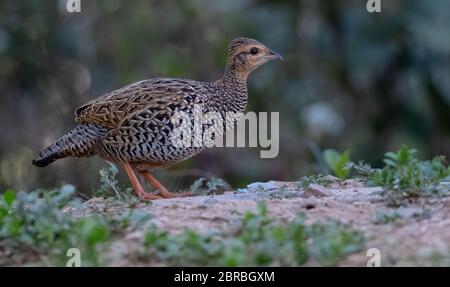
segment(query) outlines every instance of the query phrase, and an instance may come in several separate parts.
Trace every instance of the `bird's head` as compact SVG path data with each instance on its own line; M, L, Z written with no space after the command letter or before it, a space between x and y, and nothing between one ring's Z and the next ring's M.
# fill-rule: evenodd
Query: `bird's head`
M248 38L237 38L233 40L229 45L228 66L238 75L246 79L249 74L257 68L262 65L272 60L276 59L283 60L281 55L271 50L261 43L256 40Z

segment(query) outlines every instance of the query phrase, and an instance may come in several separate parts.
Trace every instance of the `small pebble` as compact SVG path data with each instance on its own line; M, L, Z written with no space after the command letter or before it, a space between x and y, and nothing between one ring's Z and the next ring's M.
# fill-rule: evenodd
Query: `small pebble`
M443 200L443 205L446 207L450 207L450 198L447 198Z
M205 199L203 203L206 204L215 204L219 203L219 200L215 198L209 198Z
M304 196L309 197L311 196L316 197L321 197L331 196L335 195L324 187L320 185L316 184L310 184L306 189L303 194Z

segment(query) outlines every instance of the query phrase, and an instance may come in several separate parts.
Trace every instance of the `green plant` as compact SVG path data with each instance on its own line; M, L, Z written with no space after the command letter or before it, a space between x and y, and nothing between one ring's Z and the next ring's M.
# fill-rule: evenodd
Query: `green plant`
M405 200L416 197L430 196L433 195L447 194L449 190L448 185L443 185L439 184L450 175L450 167L445 165L445 158L442 156L435 157L431 160L422 161L417 158L415 149L410 149L406 146L404 146L396 152L386 152L384 160L385 166L380 169L374 169L362 163L353 166L358 172L366 176L369 184L383 187L384 191L383 194L387 200L388 204L396 206L403 204Z
M51 248L60 238L64 236L69 227L70 222L61 210L69 201L74 191L74 187L70 185L66 185L61 188L56 190L45 192L41 190L29 193L21 192L17 193L11 190L4 193L3 200L0 204L1 215L0 216L0 238L2 243L10 246L25 245L38 251L47 250Z
M300 179L298 185L299 188L303 189L307 188L310 184L318 184L322 186L327 187L330 185L331 181L328 177L322 174L319 174L315 175L305 176L301 178Z
M108 165L102 168L99 172L101 185L99 189L95 193L94 191L94 196L107 197L113 197L119 201L126 201L130 207L135 207L140 201L134 194L131 188L120 188L119 183L117 178L118 170L116 166L112 163L108 161Z
M212 233L200 234L190 229L179 235L173 235L153 227L146 232L144 239L144 249L141 253L141 259L149 260L177 266L184 265L253 266L255 265L264 266L272 265L291 266L304 265L310 258L324 265L336 265L348 254L359 251L363 245L363 238L361 234L338 222L330 222L325 224L317 223L310 226L305 224L305 216L299 216L287 224L269 217L265 203L261 201L258 206L258 213L247 212L231 233Z
M357 174L361 175L364 178L361 178L366 180L377 170L373 168L368 164L363 161L359 161L358 163L350 162L347 164L347 168L351 170L355 170Z
M111 231L111 227L105 219L99 216L94 217L88 217L79 219L72 222L66 236L68 237L68 241L61 243L65 250L74 247L79 249L81 252L81 266L98 266L103 262L101 254L107 250L107 243L112 240ZM65 257L59 258L59 262L63 264L68 259Z
M113 191L117 197L118 199L122 199L122 197L118 183L117 177L118 171L117 167L112 163L108 162L109 165L104 167L99 171L100 177L100 181L102 185L100 187L99 192L106 194L107 194L111 191Z
M436 157L429 161L419 161L416 156L417 151L414 149L410 149L406 146L403 146L400 150L395 153L393 152L386 152L384 162L386 165L383 169L375 172L372 177L374 183L391 189L395 188L400 190L409 189L411 193L419 191L425 186L434 184L439 182L450 174L450 168L445 166L444 163L445 158L442 156Z
M75 189L72 185L64 185L63 187L51 191L39 190L31 192L16 192L9 190L4 193L0 205L0 246L13 254L25 252L41 258L45 257L56 265L65 265L67 258L65 253L68 248L78 248L82 254L82 264L86 266L99 264L100 252L104 244L110 240L110 227L107 221L99 216L75 219L66 214L63 209L72 206L76 206L80 204L77 200L71 200Z
M401 218L400 214L394 210L395 211L376 210L373 216L372 221L375 224L387 224L395 222L398 218Z
M350 170L348 167L348 163L350 162L350 154L348 150L341 153L335 150L331 149L328 149L323 152L323 156L324 160L335 176L336 176L341 179L345 179L349 176Z
M332 221L324 224L316 223L311 226L309 232L312 239L311 253L316 258L319 263L326 266L332 266L337 264L344 256L361 250L361 246L363 245L363 236L358 232L350 229L345 225L336 221Z
M208 180L207 179L202 177L198 179L191 185L190 190L193 193L201 193L202 188L205 184L206 182L206 194L213 194L225 188L225 183L222 179L214 177L213 177Z

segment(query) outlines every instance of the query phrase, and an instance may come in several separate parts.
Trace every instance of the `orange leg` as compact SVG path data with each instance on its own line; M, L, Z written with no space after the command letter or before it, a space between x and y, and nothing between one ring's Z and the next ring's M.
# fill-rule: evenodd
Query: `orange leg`
M132 186L134 190L140 199L144 201L148 201L156 199L160 199L163 197L149 193L145 192L138 180L133 170L129 164L130 163L124 163L124 168L130 180Z
M147 181L153 187L158 190L160 195L165 198L184 197L189 196L192 194L189 192L180 192L178 193L170 192L148 171L140 171L141 174Z

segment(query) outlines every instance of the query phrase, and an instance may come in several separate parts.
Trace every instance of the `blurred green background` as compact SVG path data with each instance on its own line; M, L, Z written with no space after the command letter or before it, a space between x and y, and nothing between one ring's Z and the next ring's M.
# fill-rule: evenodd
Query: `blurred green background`
M97 158L61 160L44 169L33 167L30 162L38 151L75 126L73 111L80 105L104 93L138 80L160 76L182 77L213 82L221 76L226 58L227 43L235 37L243 36L256 38L284 56L285 62L267 64L249 78L249 110L257 111L280 112L280 153L276 159L260 159L258 149L211 149L192 159L157 175L171 189L183 189L200 176L218 176L237 187L256 181L277 180L295 180L304 175L322 171L317 156L324 148L349 149L353 160L364 160L374 165L379 164L384 151L396 149L405 143L418 149L423 157L440 154L450 155L450 1L382 0L382 13L368 14L365 0L333 1L326 0L270 1L245 0L235 1L210 0L184 1L105 0L99 1L81 0L82 12L70 14L65 9L66 1L16 1L2 0L0 7L0 189L7 187L26 189L57 186L63 182L75 184L83 194L95 190L100 186L98 171L105 163ZM121 183L127 184L122 172Z

